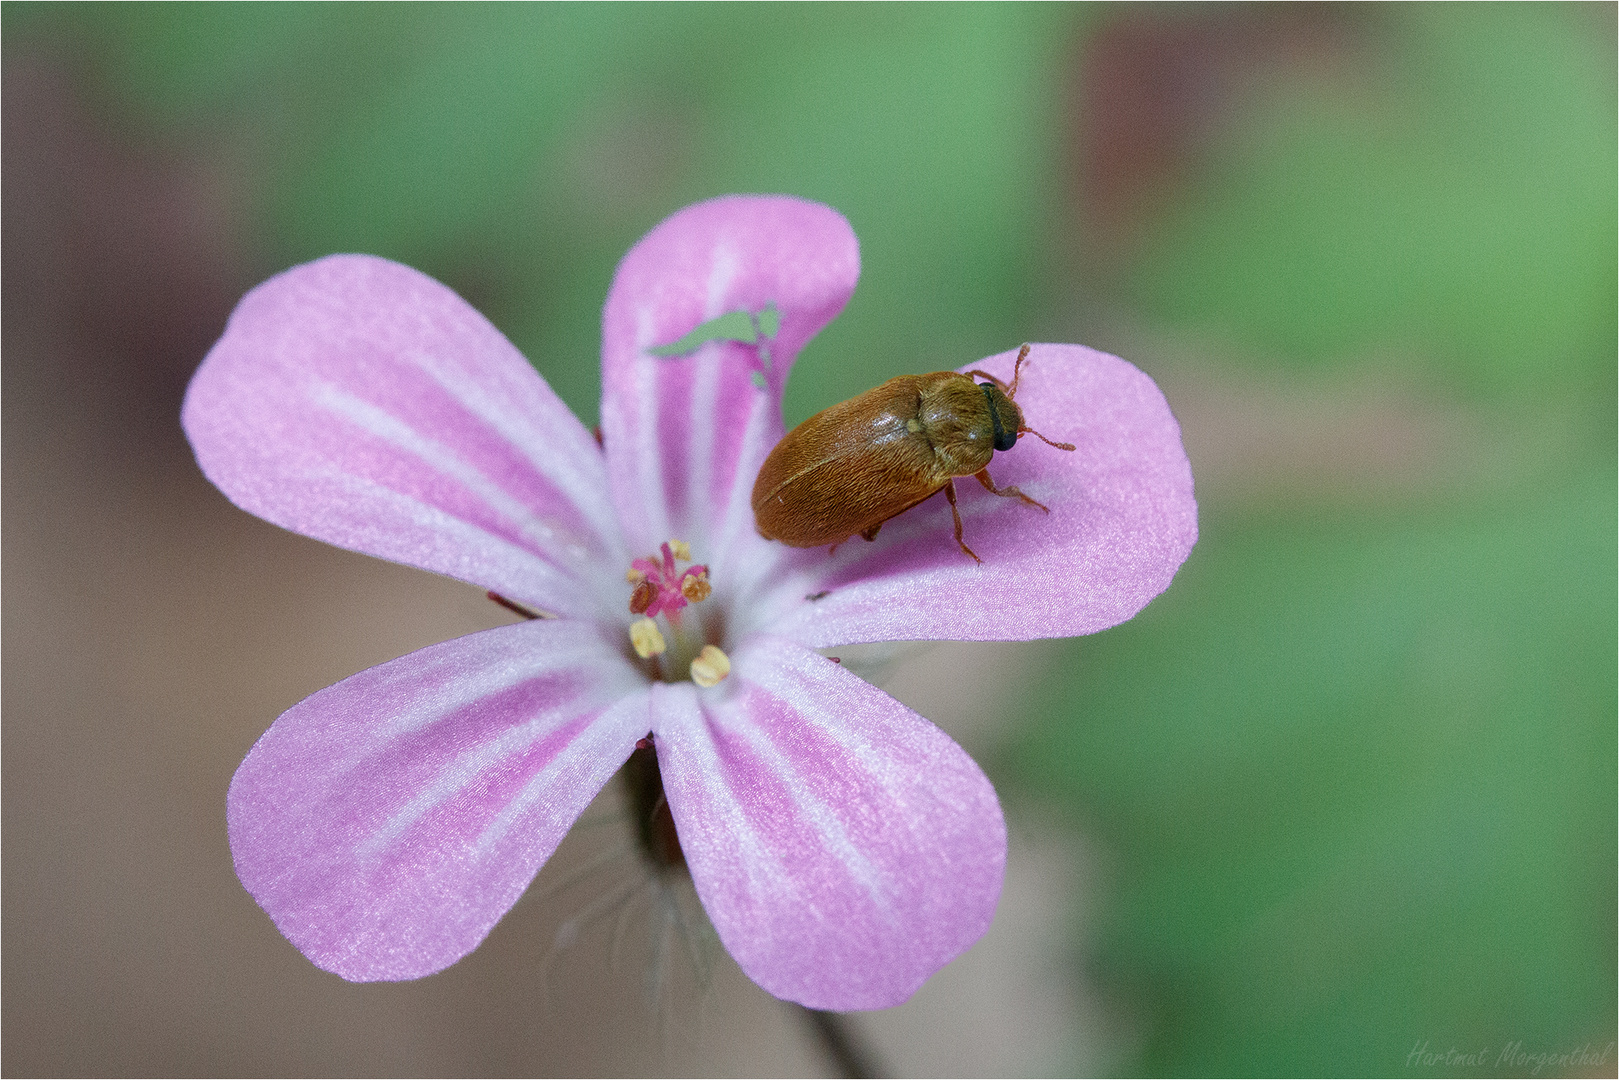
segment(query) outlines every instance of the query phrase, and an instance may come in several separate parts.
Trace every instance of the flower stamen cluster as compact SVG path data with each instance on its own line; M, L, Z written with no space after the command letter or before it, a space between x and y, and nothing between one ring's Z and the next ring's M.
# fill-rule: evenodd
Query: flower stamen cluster
M655 619L660 613L667 618L676 653L666 670L677 672L687 669L693 682L704 688L716 686L730 673L729 657L716 645L702 642L701 628L684 628L680 617L683 607L706 600L712 593L706 565L698 564L679 570L678 562L691 562L690 544L676 538L660 544L661 560L657 555L634 560L625 577L634 586L629 605L631 613L641 616L629 626L630 642L637 656L652 663L653 674L661 680L665 669L660 659L669 649L669 643Z
M677 570L677 561L690 562L691 556L689 544L676 538L660 544L661 562L656 555L635 559L626 573L626 580L635 586L629 605L631 613L653 618L661 613L666 615L672 625L678 627L681 609L689 602L701 602L712 593L706 565L692 565L681 571Z

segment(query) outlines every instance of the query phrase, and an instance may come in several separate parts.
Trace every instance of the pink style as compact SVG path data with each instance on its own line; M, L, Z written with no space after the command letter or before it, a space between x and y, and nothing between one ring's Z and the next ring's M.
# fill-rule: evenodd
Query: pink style
M783 432L780 394L798 350L843 308L859 276L858 243L846 220L828 207L787 197L725 197L686 208L655 227L621 262L604 310L601 444L489 322L438 281L383 258L339 254L288 270L248 293L191 382L182 423L205 475L240 508L309 537L474 583L546 616L439 644L355 675L291 707L261 737L237 771L228 796L229 837L240 881L311 962L352 981L416 979L447 967L475 948L526 888L578 816L651 732L670 811L698 895L725 948L765 991L816 1009L874 1009L898 1004L987 930L1001 890L1007 839L998 797L978 766L940 729L814 650L849 643L913 639L1020 640L1092 633L1129 619L1168 585L1197 538L1193 481L1175 420L1154 382L1127 362L1075 345L1034 345L1024 368L1018 403L1077 451L1008 454L996 475L1051 508L1031 515L986 492L965 491L961 503L982 567L960 555L944 500L931 500L888 523L874 542L798 551L756 533L749 501L756 472ZM722 315L772 311L770 348L718 339L679 357L652 353ZM1011 379L1014 350L968 364ZM645 625L662 610L672 644Z

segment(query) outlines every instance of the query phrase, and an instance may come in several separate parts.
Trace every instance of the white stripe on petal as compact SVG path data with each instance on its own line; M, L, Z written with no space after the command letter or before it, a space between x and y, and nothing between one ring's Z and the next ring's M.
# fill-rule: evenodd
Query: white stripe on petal
M731 734L742 738L751 750L790 790L799 820L809 824L820 838L827 854L842 864L854 882L858 884L893 923L899 919L893 907L894 893L891 884L852 840L833 807L817 793L821 777L797 771L769 738L752 722L732 727ZM825 713L810 713L800 708L799 714L825 735L840 725L838 719ZM861 758L861 765L868 774L879 773L881 765L866 746L849 748Z
M727 295L736 279L741 265L741 257L733 245L726 243L716 246L711 256L712 260L707 286L704 321L712 320L729 312L723 310Z
M647 354L646 349L655 346L655 312L649 308L638 311L637 356L631 363L631 373L636 385L629 398L636 412L636 421L629 435L633 445L624 449L635 463L640 504L636 509L644 518L649 536L626 538L629 542L656 543L670 535L667 501L662 488L662 469L657 386L657 369L662 360ZM615 447L613 453L621 452Z
M536 472L556 486L591 525L612 561L621 561L622 550L615 542L618 538L618 527L609 502L602 497L606 489L605 468L586 472L572 467L572 460L568 454L548 454L541 452L559 438L570 438L577 433L543 430L532 422L536 415L491 397L482 386L451 366L425 352L405 357L467 410L485 422L528 460ZM585 453L593 453L596 448L590 447Z
M460 559L462 572L455 576L526 601L538 603L552 613L596 617L603 613L602 590L593 589L535 553L445 511L376 482L349 473L313 471L306 475L336 483L347 490L356 504L364 500L383 504L435 542L452 540L460 543L444 547ZM405 538L414 546L419 538L402 536L398 528L385 522L378 524L378 534L369 550L384 557L405 558L391 548ZM497 556L486 561L504 566L476 565L468 552ZM589 566L593 580L605 574L600 566ZM506 580L492 579L504 567ZM443 572L455 573L449 566Z
M703 797L712 807L711 823L724 822L725 844L736 852L735 866L741 869L748 879L748 890L751 895L764 896L781 892L784 884L794 880L790 871L782 862L774 846L761 837L734 789L717 781L725 772L709 727L709 720L697 700L695 688L687 685L666 688L658 705L657 731L681 740L681 753L695 760L692 773L715 781L704 785Z
M498 678L454 678L431 696L415 695L409 705L372 724L376 742L383 743L409 735L481 699L502 692L522 682L570 670L588 671L590 679L603 687L603 693L624 692L635 685L624 665L603 663L607 654L598 635L583 628L578 632L549 640L542 651L511 635L491 641L491 648L483 654L484 666L479 674ZM419 684L430 681L436 669L445 669L453 673L464 670L465 656L449 650L416 652L414 664L389 670L390 679L374 684L379 691L392 683Z
M480 835L474 850L477 857L482 857L495 848L518 819L540 800L549 796L564 779L565 773L611 754L623 741L627 723L630 737L635 737L649 729L647 694L643 691L622 698L597 717L559 752L489 824Z
M725 353L724 344L712 342L703 346L691 360L695 367L688 422L685 426L689 440L686 484L689 521L685 528L703 534L692 539L710 541L711 517L701 511L713 501L712 480L714 470L715 424ZM727 294L740 268L740 261L735 249L720 246L713 254L704 306L704 323L726 314Z
M329 383L314 383L310 395L314 403L414 457L467 489L517 527L518 531L556 558L578 550L577 539L536 516L527 505L441 443L425 436L392 414Z
M515 754L549 735L555 730L558 720L573 714L561 712L562 707L574 705L574 700L569 700L540 716L458 756L452 764L435 775L430 783L408 802L396 809L383 824L355 849L360 858L370 858L380 853L435 808L458 795L493 763Z
M686 499L687 523L682 526L690 534L689 539L711 548L711 515L703 511L715 498L712 490L715 446L715 428L724 352L723 346L712 342L702 348L694 359L695 368L690 403L690 414L686 429L690 441L686 482Z
M767 394L759 394L748 414L747 426L740 445L741 455L737 463L735 481L724 506L716 535L716 549L729 555L754 527L754 516L751 502L753 482L770 448L764 446L764 429L769 424L770 411L774 404ZM741 558L728 561L739 575L735 587L739 590L753 587L760 578L775 573L776 558L752 561L744 572ZM749 577L741 578L740 573L747 573Z

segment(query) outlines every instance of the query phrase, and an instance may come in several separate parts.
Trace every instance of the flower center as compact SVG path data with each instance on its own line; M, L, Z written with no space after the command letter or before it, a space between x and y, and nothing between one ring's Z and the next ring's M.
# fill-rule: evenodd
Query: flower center
M640 616L629 628L630 641L637 655L649 662L657 679L689 677L700 686L712 687L729 675L730 665L727 655L714 644L704 643L700 618L696 627L682 621L682 610L708 598L712 592L706 565L696 564L680 569L678 564L691 562L690 546L684 541L672 539L660 545L660 554L633 560L625 578L633 588L629 603L631 613ZM660 617L668 624L668 637L658 622Z

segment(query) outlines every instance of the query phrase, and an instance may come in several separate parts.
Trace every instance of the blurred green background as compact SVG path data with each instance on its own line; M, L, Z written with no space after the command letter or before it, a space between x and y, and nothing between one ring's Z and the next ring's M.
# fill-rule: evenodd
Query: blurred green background
M1616 175L1615 8L1610 5L1260 6L4 5L7 327L42 304L95 328L101 351L128 357L129 409L154 418L132 436L168 439L180 388L242 289L287 265L338 250L373 251L434 273L491 316L587 422L597 410L599 311L616 260L650 226L683 204L727 191L784 191L832 204L862 241L863 280L847 310L802 356L787 397L789 423L897 373L957 366L1025 340L1076 340L1122 354L1158 379L1182 421L1199 488L1202 538L1171 589L1128 625L1047 650L987 765L1009 804L1051 806L1087 850L1095 900L1067 942L1123 1033L1096 1068L1139 1074L1513 1074L1526 1069L1495 1051L1605 1053L1600 1062L1548 1070L1613 1075L1616 998ZM8 796L6 893L16 897L25 824ZM29 1035L12 1021L28 975L7 963L7 1049ZM7 905L7 952L29 935L16 901ZM7 680L24 625L7 605ZM1478 1063L1423 1059L1428 1054L1490 1052ZM19 376L8 347L7 404ZM42 222L71 223L61 244Z

